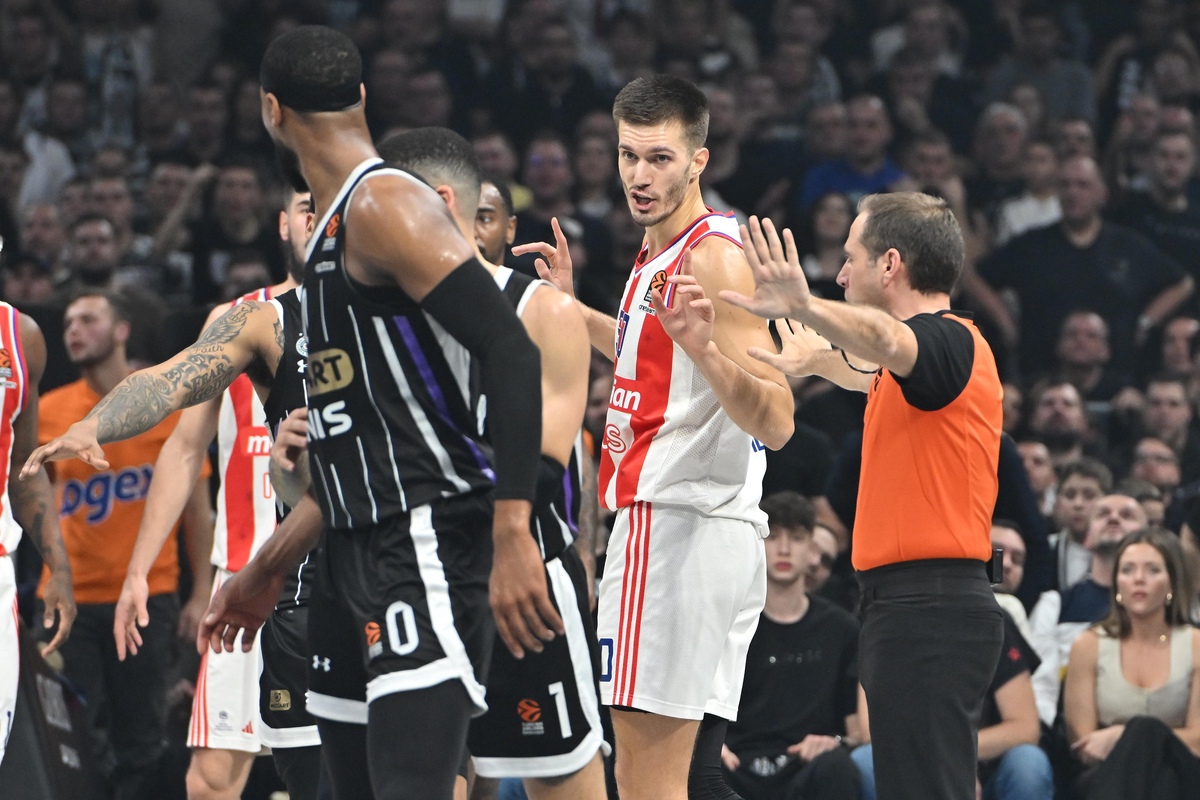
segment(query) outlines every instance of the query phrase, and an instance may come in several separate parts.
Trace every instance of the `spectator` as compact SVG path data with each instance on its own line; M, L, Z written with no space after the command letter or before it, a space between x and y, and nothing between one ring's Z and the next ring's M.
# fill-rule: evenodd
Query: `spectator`
M1028 132L1028 123L1017 107L1007 103L994 102L983 111L977 123L972 151L977 170L976 174L967 181L967 194L973 210L983 215L989 225L996 227L996 216L1001 203L1020 194L1024 190L1023 175L1023 159Z
M779 106L778 123L786 127L791 126L800 134L806 117L814 105L840 99L840 84L830 84L822 80L819 71L818 53L812 45L797 39L784 39L777 43L768 61L767 67L777 89Z
M904 174L886 153L894 135L883 100L875 96L863 95L848 101L849 139L846 157L830 160L814 166L805 177L799 199L799 206L806 209L821 196L831 191L844 192L854 204L865 194L885 191L904 178Z
M588 135L580 138L576 143L573 154L574 169L576 174L575 203L580 213L598 220L605 220L615 204L622 202L611 141L602 136Z
M1110 368L1111 352L1108 327L1103 318L1095 312L1083 310L1070 313L1063 322L1056 347L1057 363L1053 373L1075 385L1086 403L1107 403L1130 385L1129 379Z
M229 303L271 283L271 275L267 264L261 253L252 249L231 252L228 269L221 290L220 302Z
M1085 579L1067 588L1043 593L1030 614L1030 624L1033 636L1031 642L1042 662L1034 674L1034 688L1041 720L1051 726L1057 715L1061 669L1067 662L1072 644L1081 632L1107 615L1111 606L1110 584L1113 579L1117 551L1124 537L1146 527L1146 516L1141 506L1134 498L1122 495L1107 495L1096 502L1088 528L1086 546L1092 555L1091 566Z
M1029 394L1032 410L1029 421L1029 432L1048 446L1054 468L1058 468L1075 461L1086 454L1096 455L1100 449L1090 439L1091 433L1081 394L1074 384L1062 378L1055 378L1036 385Z
M814 509L805 499L793 493L777 493L762 500L771 529L767 541L767 602L749 649L738 720L730 723L722 753L727 784L746 800L811 800L856 797L859 791L859 777L845 745L857 743L857 668L858 622L848 613L822 598L808 595L804 578L816 559L812 544ZM797 686L807 687L801 694L794 691Z
M210 80L201 80L187 88L184 115L186 132L182 145L173 156L194 166L217 163L226 151L229 110L225 92L218 84Z
M53 274L46 265L31 255L20 254L7 260L2 275L2 284L3 300L22 309L26 309L30 306L49 305L54 297L54 283Z
M1151 182L1152 157L1156 138L1160 131L1161 112L1159 99L1150 93L1143 92L1132 99L1129 105L1121 114L1105 148L1104 171L1107 183L1118 193L1130 191L1144 192L1149 189Z
M845 103L835 100L816 104L810 111L806 124L805 146L807 157L815 163L819 163L825 160L841 159L847 156L850 142L850 122L849 111Z
M910 47L927 59L935 63L939 72L952 77L958 77L962 65L960 20L955 18L951 9L939 0L912 0L908 5L902 24L887 27L877 31L871 40L876 72L883 72L888 68L895 54L905 47Z
M145 796L164 747L162 720L166 679L179 611L177 592L179 571L175 533L161 552L150 573L149 626L141 629L142 644L136 657L118 661L112 638L113 612L123 584L158 452L178 421L178 413L161 424L127 441L106 444L103 471L75 459L47 464L60 504L60 523L72 570L79 617L70 639L61 647L65 675L86 694L85 716L95 764L101 765L112 793L121 799ZM121 296L93 291L75 297L64 313L64 339L69 359L84 373L81 380L50 392L41 398L38 437L40 445L61 434L132 371L125 356L133 312ZM193 489L182 519L187 537L211 536L212 524L206 467ZM208 569L206 544L186 548L198 557L191 567L195 571Z
M485 171L503 178L509 185L513 198L513 207L515 211L524 211L532 201L532 194L528 188L516 182L520 165L517 153L508 137L497 130L476 137L473 142L473 146Z
M1035 438L1026 438L1018 441L1018 448L1032 489L1038 500L1039 509L1044 516L1048 517L1053 514L1058 479L1051 458L1050 452L1045 443Z
M816 551L816 559L811 568L805 575L805 584L808 594L820 594L829 584L834 566L837 562L840 550L837 535L826 525L814 522L811 547Z
M1147 525L1152 528L1159 528L1163 527L1166 514L1166 504L1164 500L1164 494L1150 482L1137 476L1131 476L1122 481L1116 488L1115 492L1133 497L1141 506L1147 517Z
M1095 120L1096 108L1092 88L1092 77L1085 64L1060 57L1062 31L1056 6L1044 0L1033 0L1022 5L1019 13L1020 32L1015 53L1002 59L990 74L984 94L990 100L1000 100L1017 82L1028 82L1037 88L1056 117L1071 116Z
M90 162L93 152L94 142L88 126L88 90L84 81L65 74L55 76L46 87L46 119L44 133L66 147L74 164L86 164Z
M798 41L810 46L815 54L813 83L816 94L823 97L841 98L841 82L836 69L828 58L820 53L832 34L831 13L817 0L789 0L777 4L772 25L775 42Z
M67 231L61 214L56 206L49 204L38 204L27 207L24 213L18 242L20 253L36 260L52 275L62 267L62 260L67 242Z
M138 111L138 142L135 160L144 165L145 171L171 154L178 153L184 146L184 138L179 97L174 87L165 82L158 81L148 84L139 96Z
M1046 137L1049 133L1051 121L1045 98L1035 85L1026 81L1021 81L1014 84L1004 96L1002 100L1015 106L1020 110L1027 123L1027 140Z
M17 85L21 86L23 101L19 110L19 128L24 131L39 130L44 126L46 118L46 91L56 64L68 54L56 41L48 17L34 5L11 7L9 35L4 38L7 73Z
M1054 148L1049 141L1033 139L1026 143L1022 163L1023 192L1000 203L997 213L993 245L1000 247L1014 237L1036 228L1046 227L1060 221L1062 214L1058 193L1059 179L1059 162Z
M1022 636L1028 639L1030 635L1029 623L1024 606L1016 596L1021 586L1024 575L1027 552L1023 535L1018 524L1009 520L995 519L991 529L991 541L994 548L1003 549L1003 568L1001 581L994 586L998 602L1016 625Z
M1171 320L1164 326L1161 355L1161 368L1164 373L1189 375L1195 372L1190 350L1190 344L1193 338L1200 333L1200 320L1190 316L1181 316ZM1196 399L1189 389L1189 395L1194 403Z
M1094 160L1098 157L1095 130L1093 124L1088 119L1073 117L1064 117L1058 121L1054 128L1053 140L1061 162L1074 157L1086 157Z
M906 46L894 55L885 74L874 81L872 86L886 101L896 125L897 139L902 145L915 137L937 132L949 138L955 150L965 152L969 147L976 110L967 89L961 81L939 71L937 63L912 46Z
M90 206L90 200L89 196L90 182L87 178L78 176L65 183L59 194L57 204L62 215L64 224L69 228L84 214L89 212Z
M370 56L365 77L366 90L371 101L365 106L369 127L376 140L383 140L389 132L408 125L408 83L412 70L412 64L408 56L401 50L390 48L382 48Z
M23 208L32 204L53 202L64 183L74 176L76 169L67 147L61 142L43 132L41 128L22 127L18 115L18 83L0 74L0 140L13 145L20 144L29 162L18 193L17 204Z
M120 262L115 229L111 221L97 213L85 213L77 219L71 227L68 255L69 278L66 284L58 287L61 299L65 300L82 289L107 290L115 288L115 275Z
M1122 542L1114 557L1117 567L1110 580L1111 610L1099 626L1084 631L1072 647L1066 676L1064 708L1067 735L1072 751L1084 769L1075 786L1076 795L1084 800L1114 797L1148 797L1182 800L1193 795L1200 782L1200 696L1200 633L1191 625L1191 585L1176 538L1159 530L1136 532Z
M262 123L261 116L261 101L259 93L259 84L257 79L242 79L237 85L233 98L231 120L229 127L229 145L232 151L242 156L251 158L265 169L274 163L275 155L274 147Z
M89 187L89 205L94 213L102 215L112 223L116 239L118 258L122 266L143 266L150 257L153 249L153 241L150 236L136 233L134 229L134 199L127 180L123 177L99 177L92 180Z
M1151 153L1150 185L1148 191L1130 193L1113 217L1152 241L1164 252L1178 263L1195 281L1200 275L1200 208L1189 200L1186 190L1188 181L1196 173L1196 148L1192 137L1183 133L1166 131L1155 137ZM1188 308L1195 314L1197 304L1194 297Z
M1083 580L1091 567L1092 556L1086 545L1086 539L1097 501L1112 491L1112 476L1107 467L1093 459L1083 458L1063 466L1057 489L1053 518L1057 531L1049 536L1055 563L1055 589L1063 590Z
M656 73L655 62L657 39L654 23L651 18L622 4L610 17L605 40L609 61L599 87L608 98L613 98L622 87L636 78Z
M786 178L787 164L768 158L775 148L752 144L748 147L743 144L748 122L739 112L737 96L733 90L717 86L707 88L710 115L708 138L709 161L700 177L706 204L720 212L732 210L744 220L747 215L764 211L763 204L779 205L788 184ZM608 164L612 163L610 145L606 155Z
M1003 431L1011 436L1016 434L1021 428L1023 424L1022 410L1024 403L1024 394L1019 386L1012 382L1002 383L1003 399L1003 412L1002 427Z
M410 127L461 127L456 120L454 101L446 76L436 69L428 68L415 71L408 79L406 103L407 107L406 122Z
M1050 368L1052 343L1066 316L1077 307L1089 308L1100 314L1110 326L1114 368L1125 371L1132 368L1136 345L1192 294L1193 281L1177 264L1141 236L1120 225L1104 221L1100 214L1108 195L1094 161L1076 156L1063 162L1061 195L1063 218L1060 224L1028 232L1012 240L979 265L979 274L991 289L1013 288L1020 304L1019 355L1023 375L1037 374ZM994 298L984 303L1003 330L1018 331L1003 305Z
M801 263L811 291L815 296L839 300L844 298L844 289L836 280L845 262L844 246L849 229L856 213L848 197L838 192L830 192L817 199L810 211L810 219L798 242L802 254Z
M1194 414L1188 396L1188 384L1184 377L1173 375L1159 375L1151 378L1147 385L1144 418L1146 432L1167 444L1177 457L1183 483L1190 483L1200 478L1200 434L1193 425Z
M28 157L19 143L0 141L0 235L10 240L17 240L18 223L21 213L19 202L19 196L28 165Z

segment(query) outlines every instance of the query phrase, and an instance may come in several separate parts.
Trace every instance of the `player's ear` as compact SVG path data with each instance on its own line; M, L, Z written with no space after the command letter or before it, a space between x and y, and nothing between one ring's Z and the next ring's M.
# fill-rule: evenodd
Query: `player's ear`
M445 184L440 184L434 188L437 193L447 205L453 216L457 217L458 205L456 196L453 188Z
M696 180L706 167L710 155L709 150L705 147L699 147L693 155L691 167L691 178Z
M264 124L270 128L278 128L282 120L282 108L277 98L274 94L266 92L260 89L261 111Z

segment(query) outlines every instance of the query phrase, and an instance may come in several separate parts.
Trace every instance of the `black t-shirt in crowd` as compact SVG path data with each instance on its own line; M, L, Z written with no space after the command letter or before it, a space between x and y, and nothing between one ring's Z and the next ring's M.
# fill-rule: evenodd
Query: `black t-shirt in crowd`
M1200 281L1200 207L1192 203L1182 210L1174 211L1159 206L1148 193L1138 192L1130 194L1112 216L1115 221L1128 226L1150 240L1194 278ZM1197 300L1194 295L1190 302L1193 309L1197 308Z
M1012 288L1018 296L1021 312L1020 364L1023 374L1030 377L1049 370L1055 365L1055 347L1062 322L1071 311L1082 309L1094 310L1109 323L1113 367L1127 370L1133 362L1137 320L1149 303L1160 293L1185 277L1180 266L1144 237L1126 227L1106 222L1090 247L1078 248L1067 239L1061 224L1037 229L1015 238L979 263L979 275L995 289Z
M829 437L820 431L796 419L794 434L781 449L766 451L766 469L763 480L762 492L763 498L784 490L794 491L807 497L824 496L826 482L832 469L834 457L834 446Z
M852 615L823 598L810 595L810 607L803 618L792 624L778 624L763 614L749 648L738 720L729 724L726 745L745 762L747 757L780 755L810 734L823 735L845 734L845 717L856 713L858 673L857 661L859 624Z
M985 697L981 720L980 729L999 724L1002 720L995 698L996 693L1011 680L1024 672L1032 675L1039 665L1040 661L1031 647L1020 633L1011 617L1005 611L1004 616L1004 635L1000 658L992 681Z

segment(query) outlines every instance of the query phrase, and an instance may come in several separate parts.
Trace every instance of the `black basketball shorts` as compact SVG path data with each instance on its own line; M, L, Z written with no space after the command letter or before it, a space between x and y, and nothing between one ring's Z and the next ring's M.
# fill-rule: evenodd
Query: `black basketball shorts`
M548 778L569 776L586 766L602 747L608 750L603 738L597 689L599 657L595 630L588 606L585 569L575 549L569 548L545 566L552 601L562 617L566 633L547 643L542 653L527 652L524 658L517 661L498 638L494 644L487 686L488 712L472 722L467 743L478 774L493 778Z
M432 687L452 679L461 681L479 714L486 710L484 685L495 629L487 592L492 559L492 496L488 492L437 500L366 528L323 532L309 608L308 709L314 716L339 722L367 724L367 704L380 696Z
M308 611L307 604L283 609L276 609L266 622L260 634L261 644L262 668L259 678L259 701L262 724L260 739L263 744L274 749L317 746L321 743L315 720L307 710L306 698L309 661L307 639Z

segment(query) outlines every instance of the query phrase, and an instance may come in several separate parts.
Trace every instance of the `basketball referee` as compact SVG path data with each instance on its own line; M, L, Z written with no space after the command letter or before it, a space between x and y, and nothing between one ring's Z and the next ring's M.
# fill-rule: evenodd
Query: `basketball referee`
M723 298L764 317L781 318L782 354L755 351L750 354L793 375L816 374L868 394L852 559L862 588L863 622L860 647L860 673L869 711L879 800L963 800L974 797L977 735L983 700L1000 653L1003 621L984 567L990 556L990 520L996 499L1002 392L992 352L969 317L949 310L949 294L961 272L965 245L958 225L946 202L917 192L865 196L847 238L845 263L838 277L848 302L827 301L810 295L790 230L780 239L771 223L751 218L746 251L758 284L753 298L722 291Z

